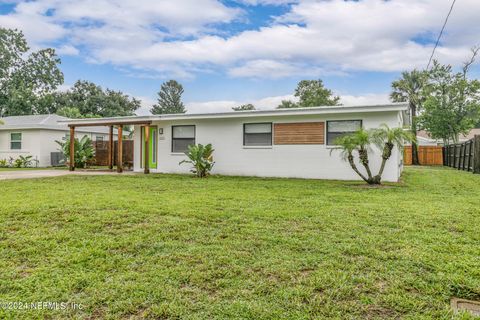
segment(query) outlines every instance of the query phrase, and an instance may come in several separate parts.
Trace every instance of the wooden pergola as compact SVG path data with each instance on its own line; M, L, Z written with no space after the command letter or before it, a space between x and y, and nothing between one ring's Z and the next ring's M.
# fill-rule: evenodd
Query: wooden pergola
M117 163L116 170L119 174L123 172L123 149L122 145L123 137L123 126L128 125L145 125L145 137L144 142L145 146L144 151L145 152L144 159L144 173L147 174L150 172L149 167L149 142L150 138L149 136L151 121L149 120L116 121L112 120L110 121L107 120L103 121L99 121L71 123L68 125L70 129L70 149L69 170L74 172L75 168L74 156L75 150L75 127L102 126L109 126L108 159L109 170L113 170L114 160L114 127L117 127L118 144L117 153Z

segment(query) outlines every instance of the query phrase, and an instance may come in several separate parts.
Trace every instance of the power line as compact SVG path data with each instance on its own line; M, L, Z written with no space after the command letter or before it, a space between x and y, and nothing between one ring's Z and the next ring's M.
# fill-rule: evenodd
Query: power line
M452 4L448 13L445 20L437 39L436 43L434 47L428 63L426 69L427 70L428 70L434 55L436 49L439 43L441 37L443 33L449 18L454 6L456 2L456 0L453 0Z

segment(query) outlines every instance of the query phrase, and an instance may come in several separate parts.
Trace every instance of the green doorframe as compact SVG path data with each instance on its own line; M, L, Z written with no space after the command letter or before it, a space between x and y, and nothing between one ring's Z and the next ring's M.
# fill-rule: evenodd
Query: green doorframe
M149 169L156 169L157 167L158 140L158 130L156 126L150 126L149 131L149 158ZM145 150L145 126L141 126L141 168L145 167L144 166Z

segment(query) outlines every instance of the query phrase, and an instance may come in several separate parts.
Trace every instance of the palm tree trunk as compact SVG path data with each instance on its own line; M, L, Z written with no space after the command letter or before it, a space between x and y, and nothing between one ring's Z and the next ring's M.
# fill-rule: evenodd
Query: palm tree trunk
M414 103L410 102L410 106L412 121L411 127L412 133L416 138L417 134L417 127L416 106ZM412 150L411 148L412 154L412 165L420 165L419 161L418 152L418 147L415 141L413 141L412 144Z
M371 184L370 180L368 179L360 172L355 164L353 155L351 154L353 153L349 153L348 158L349 163L353 170L366 182L370 184Z
M391 143L385 143L384 150L382 156L382 161L381 166L377 175L375 178L376 179L380 182L386 163L391 156L392 150L394 145Z
M360 161L365 168L367 172L368 178L370 180L372 180L372 175L371 171L369 167L368 152L366 149L362 148L358 151L359 153L359 155Z

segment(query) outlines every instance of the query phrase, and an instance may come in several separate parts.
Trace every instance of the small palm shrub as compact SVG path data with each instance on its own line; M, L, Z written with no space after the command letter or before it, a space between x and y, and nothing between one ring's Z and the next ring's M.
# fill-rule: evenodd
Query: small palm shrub
M415 136L411 133L401 128L391 128L384 124L377 129L366 130L361 129L354 133L343 136L335 140L336 148L341 150L343 158L348 161L353 170L366 182L372 185L381 183L382 176L386 163L391 156L393 148L396 146L400 149L402 149L404 142L410 142L415 141ZM382 162L378 173L373 176L369 163L369 153L372 144L377 146L381 152ZM365 174L360 171L355 162L355 151L358 155L359 161L365 169Z
M89 137L85 135L82 139L74 138L74 159L75 167L80 168L86 168L87 164L93 161L95 157L95 150L92 141ZM66 139L68 140L64 142L62 141L56 141L60 146L60 150L64 155L67 160L70 159L70 139Z
M185 153L190 160L183 160L178 164L188 163L192 165L191 172L195 174L198 177L203 178L208 176L214 165L213 157L212 155L214 150L211 144L204 145L200 144L195 145L190 145L187 152Z
M32 158L34 157L30 155L26 156L24 156L20 155L19 158L15 159L13 163L14 167L19 168L24 167L22 168L26 168L36 166L38 165L38 160Z
M9 164L7 159L0 159L0 168L3 168L8 167Z

